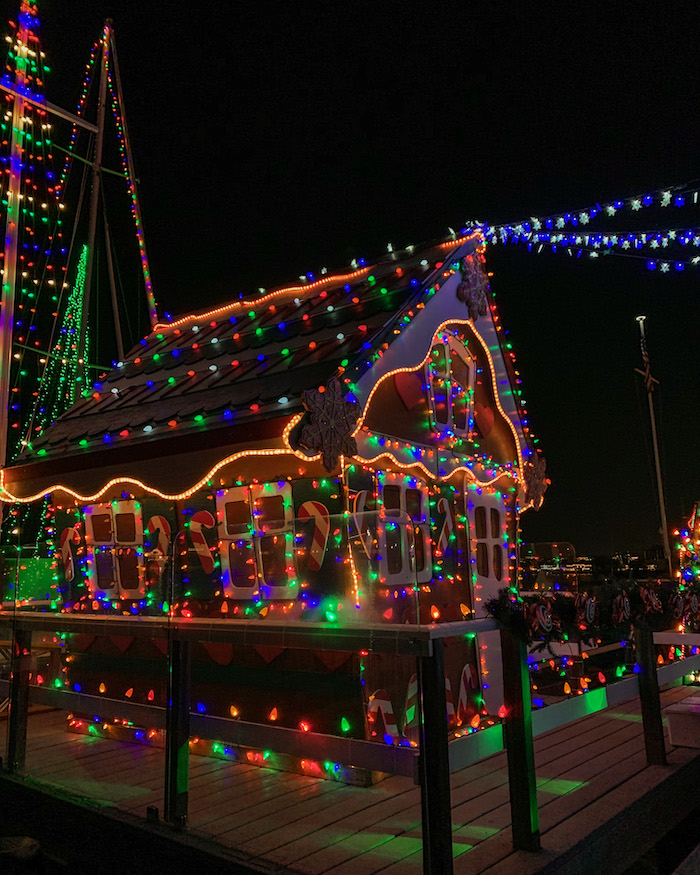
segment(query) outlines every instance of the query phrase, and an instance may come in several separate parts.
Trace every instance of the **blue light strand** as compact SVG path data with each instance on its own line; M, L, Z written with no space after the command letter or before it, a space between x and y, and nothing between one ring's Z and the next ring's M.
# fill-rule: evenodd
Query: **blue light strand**
M686 206L689 197L696 206L700 192L700 185L695 185L699 180L693 180L692 183L684 183L658 189L648 193L606 201L602 205L598 202L586 208L561 212L539 217L535 215L523 220L499 224L492 224L477 222L467 223L483 227L485 232L490 235L499 233L504 229L511 233L529 233L542 230L560 230L568 226L576 227L588 225L591 220L599 216L611 218L621 211L627 209L636 212L653 206L665 208L671 206L679 208Z

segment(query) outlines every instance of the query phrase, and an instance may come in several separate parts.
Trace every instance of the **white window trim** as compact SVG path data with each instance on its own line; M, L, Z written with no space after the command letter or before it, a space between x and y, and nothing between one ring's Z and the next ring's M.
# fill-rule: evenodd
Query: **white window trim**
M458 437L470 437L473 426L473 391L476 372L476 359L456 336L450 335L445 341L435 336L431 345L431 351L436 346L440 345L444 347L447 366L447 373L444 378L450 389L448 397L448 408L447 423L442 423L437 421L434 389L434 382L435 378L429 357L425 365L426 379L430 400L431 416L431 423L433 430ZM465 414L465 428L454 428L452 396L451 391L451 355L457 355L464 361L468 369L468 384L465 388L467 395L467 400Z
M380 516L385 519L391 519L392 514L397 516L402 532L402 568L397 573L390 573L388 567L385 523L381 523L379 534L380 576L388 587L428 583L432 578L432 546L430 534L429 496L427 486L421 481L416 479L414 483L406 483L405 476L391 473L384 473L379 480L379 490ZM423 569L417 573L412 570L410 560L413 534L409 530L408 522L409 518L406 506L406 491L415 489L421 493L421 520L412 520L411 528L419 530L422 537L425 561ZM385 486L398 486L400 496L400 511L385 511L383 494Z

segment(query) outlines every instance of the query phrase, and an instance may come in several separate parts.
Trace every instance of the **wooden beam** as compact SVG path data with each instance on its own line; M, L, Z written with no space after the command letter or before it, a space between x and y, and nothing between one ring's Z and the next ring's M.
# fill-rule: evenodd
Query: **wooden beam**
M169 706L166 712L166 761L165 784L165 819L180 828L185 828L188 806L189 760L189 742L190 736L189 713L191 690L191 647L189 642L173 640L170 646L170 665L168 690Z
M506 710L504 734L507 753L513 844L515 850L538 851L540 846L539 818L535 770L531 703L530 682L527 664L527 648L525 642L511 630L501 629L501 636L504 688L504 702Z
M107 615L17 612L0 610L0 625L40 631L61 631L100 635L111 635L150 639L170 637L174 640L215 642L219 641L245 645L261 644L295 648L358 652L363 649L372 652L423 655L432 653L431 642L447 637L456 637L493 628L493 619L482 619L445 623L418 628L395 624L371 624L343 627L321 622L298 624L256 619L249 620L174 618L169 621L163 616L111 616Z
M80 117L73 114L43 99L39 99L36 95L32 95L16 89L15 88L0 81L0 89L17 97L21 97L25 102L42 109L52 114L69 121L73 124L84 128L94 133L98 132L97 126Z
M17 629L14 634L12 644L7 747L7 770L12 773L17 773L23 770L25 761L26 748L31 646L31 632L23 629Z
M444 663L444 641L439 639L432 642L432 655L418 657L417 664L422 709L419 770L421 789L423 849L423 871L429 875L449 875L453 872L451 808Z
M639 690L647 761L649 765L666 765L666 757L657 672L657 665L652 630L645 626L635 624L634 637L637 662L639 666Z

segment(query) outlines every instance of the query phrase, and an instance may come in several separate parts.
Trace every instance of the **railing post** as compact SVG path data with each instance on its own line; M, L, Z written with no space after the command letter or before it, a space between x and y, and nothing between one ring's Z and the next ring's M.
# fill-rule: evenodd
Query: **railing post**
M422 716L420 740L420 771L422 812L423 858L423 871L429 875L449 875L453 872L451 808L444 664L444 642L440 639L435 639L430 642L432 646L432 655L418 657L417 663L422 709Z
M12 773L18 773L24 768L26 751L28 708L31 649L31 630L14 629L12 644L8 723L7 752L7 770Z
M168 699L166 713L166 762L164 819L183 829L186 823L188 803L190 704L191 670L191 642L175 639L171 641L168 686Z
M666 765L666 757L656 661L653 640L653 631L647 626L635 625L634 634L637 662L639 666L638 678L645 746L648 765Z
M501 632L501 641L504 687L504 701L506 712L504 735L507 753L513 844L514 850L539 851L540 840L531 710L530 685L527 664L527 651L525 642L512 631L504 628Z

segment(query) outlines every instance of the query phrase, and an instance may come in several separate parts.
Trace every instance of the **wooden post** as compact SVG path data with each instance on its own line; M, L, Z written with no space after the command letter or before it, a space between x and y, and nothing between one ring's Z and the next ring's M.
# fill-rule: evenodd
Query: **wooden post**
M639 667L638 679L647 763L651 765L666 765L666 756L656 662L653 640L653 631L648 627L635 624L634 635L637 663Z
M16 629L13 635L8 722L7 751L7 770L12 773L17 773L23 770L25 763L28 709L31 644L31 631Z
M429 875L449 875L453 872L451 810L444 663L444 643L440 638L432 641L432 655L417 658L422 710L420 745L420 775L422 808L423 872Z
M165 786L165 820L183 829L186 823L188 802L189 754L190 695L191 677L191 649L189 641L171 640L168 686L168 705L166 715L166 763Z
M540 845L539 821L536 785L529 676L527 666L526 643L510 630L501 629L501 640L504 688L504 701L506 712L504 735L508 766L513 843L515 850L539 851Z

